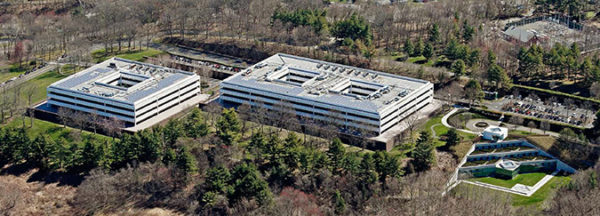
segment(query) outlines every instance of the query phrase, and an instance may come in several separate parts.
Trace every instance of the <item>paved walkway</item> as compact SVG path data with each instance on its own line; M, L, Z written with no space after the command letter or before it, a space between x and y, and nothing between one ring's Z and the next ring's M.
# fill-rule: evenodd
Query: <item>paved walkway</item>
M443 125L449 128L454 128L459 131L472 134L479 135L480 135L480 132L476 132L468 130L463 129L459 129L454 127L449 124L448 123L448 118L457 112L461 110L467 110L467 108L455 107L454 109L449 112L449 113L442 117L441 121Z

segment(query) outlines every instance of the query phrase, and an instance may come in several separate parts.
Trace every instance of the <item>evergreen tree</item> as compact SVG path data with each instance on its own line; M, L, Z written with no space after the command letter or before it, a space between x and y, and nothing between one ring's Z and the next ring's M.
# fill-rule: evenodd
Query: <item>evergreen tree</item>
M217 129L217 136L221 138L225 145L232 145L236 143L240 136L241 124L238 118L237 114L233 108L228 109L224 109L222 114L218 120L216 125Z
M423 56L428 60L432 57L433 57L434 48L433 47L431 44L432 43L427 43L424 48L423 51Z
M465 94L468 100L469 99L470 100L470 104L472 104L476 101L480 101L482 100L484 95L481 85L476 81L471 79L465 86Z
M404 46L403 48L405 53L409 56L413 56L414 46L411 41L410 39L406 39L405 44L404 42Z
M336 189L333 199L335 207L335 214L339 215L343 215L345 211L346 207L346 204L344 199L341 195L340 191Z
M451 68L451 72L455 74L453 75L458 78L459 77L465 74L466 68L464 61L460 59L458 59L452 64Z
M160 155L159 150L160 143L159 138L156 133L154 133L144 130L139 133L140 142L137 150L136 149L137 154L136 158L138 158L139 162L149 162L153 163L158 159Z
M163 164L168 165L173 164L174 161L175 163L176 155L175 151L171 148L167 148L164 153L162 159Z
M91 170L92 169L97 167L104 156L102 151L98 148L98 145L95 140L90 138L84 144L82 151L80 152L80 156L78 157L79 171L82 172L86 172Z
M464 41L471 41L475 32L475 29L467 23L466 19L463 23L463 37Z
M423 52L424 46L423 40L420 37L413 49L413 51L412 55L416 57L421 56Z
M168 122L162 130L163 135L164 139L166 145L170 147L174 147L175 142L176 144L177 139L183 136L185 131L180 121L170 119Z
M430 29L429 32L429 42L434 43L435 43L439 42L440 36L439 28L437 24L435 22Z
M378 174L379 179L382 183L382 187L385 189L388 177L396 177L401 174L400 167L397 158L384 151L379 151L374 154L373 158L375 166L375 170Z
M205 136L208 134L208 127L205 122L201 112L199 108L196 108L192 110L192 111L186 118L184 122L184 129L186 130L186 134L188 137L197 138Z
M412 163L415 170L419 172L421 171L425 171L431 168L435 164L436 160L435 151L433 143L433 139L428 131L422 131L418 140L417 141L416 146L412 153L413 158Z
M510 87L511 81L507 74L506 73L503 68L502 68L496 64L492 64L489 68L487 72L488 76L488 81L491 83L495 83L496 85L497 90L501 87Z
M257 158L261 158L263 157L264 149L265 151L267 144L268 146L267 141L264 135L260 131L254 134L253 134L251 138L248 146L249 150L250 150L255 154Z
M184 173L194 173L196 170L195 160L192 155L188 152L186 147L182 146L177 153L175 160L175 166L176 168Z
M460 137L458 134L456 129L454 128L450 128L446 134L446 146L448 149L453 146L456 146L459 142L460 144Z
M272 199L272 195L268 186L267 182L261 179L256 169L252 164L243 163L233 168L232 174L232 180L231 184L233 188L229 193L229 197L233 202L239 201L242 197L249 198L255 198L261 206L262 205L270 203Z
M458 42L454 39L451 39L448 44L444 52L447 58L452 59L456 59L457 51L459 46Z
M50 160L55 156L57 149L56 143L51 139L50 139L44 135L38 135L31 144L27 151L26 158L27 162L28 162L43 170L49 170L51 167Z
M228 191L228 189L227 189L229 181L231 181L231 174L230 174L228 169L224 167L219 165L220 166L213 167L207 170L206 176L206 186L207 190L219 193L224 193Z
M331 35L337 38L350 38L355 41L359 39L365 43L365 45L370 45L372 41L372 34L369 23L363 18L358 16L357 14L353 13L350 18L336 22L335 22L331 31Z
M345 149L340 139L338 138L334 138L334 139L330 144L327 153L332 169L335 173L340 167L341 169L341 163L345 155Z
M496 64L497 57L496 56L494 52L490 49L491 50L488 50L487 60L488 66L490 66Z

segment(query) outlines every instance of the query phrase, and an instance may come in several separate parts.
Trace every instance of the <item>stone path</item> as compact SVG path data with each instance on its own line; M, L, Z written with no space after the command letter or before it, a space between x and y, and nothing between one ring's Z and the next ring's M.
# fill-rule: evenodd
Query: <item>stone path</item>
M449 128L454 128L454 127L449 124L448 123L448 118L454 114L455 113L461 110L466 110L466 108L462 108L456 107L447 114L446 115L442 117L441 121L443 125ZM455 129L462 132L478 135L481 133L468 130L455 128Z

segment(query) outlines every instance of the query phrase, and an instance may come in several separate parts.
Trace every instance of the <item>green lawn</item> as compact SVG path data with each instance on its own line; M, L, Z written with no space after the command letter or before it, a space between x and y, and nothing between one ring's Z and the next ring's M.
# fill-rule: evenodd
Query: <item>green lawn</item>
M97 50L92 52L92 56L95 62L101 62L114 56L135 61L143 61L145 56L152 57L165 53L162 51L150 48L142 50L135 50L129 51L128 49L124 48L123 48L121 52L110 53L107 55L105 54L104 49Z
M544 201L548 199L551 199L554 193L560 186L564 185L569 182L571 178L568 176L555 176L548 182L537 191L529 197L519 195L515 194L511 194L512 204L514 206L534 206L539 209ZM464 189L471 187L478 187L483 190L490 194L495 193L506 193L499 191L468 184L461 184L455 188L455 192L461 194Z
M69 127L63 128L63 126L54 123L36 119L34 119L34 123L33 127L30 127L30 119L26 117L25 124L27 129L27 133L32 139L41 134L49 135L54 141L61 137L69 141L73 141L70 135L72 130L80 130L78 129L74 129ZM5 125L7 127L23 127L23 122L21 117L14 119L10 122ZM90 132L84 131L83 130L82 135L94 136L101 139L109 139L111 138L98 134L94 134Z
M24 73L34 67L25 63L23 63L21 68L19 68L17 64L6 65L0 66L0 83L4 82L14 77L16 77Z
M525 206L534 204L538 206L545 200L552 196L556 189L562 185L567 184L571 178L567 176L555 176L548 182L532 195L529 197L517 195L513 195L513 206Z
M526 173L524 174L520 174L515 177L515 178L508 180L490 177L475 178L469 179L472 181L476 181L503 187L510 188L517 184L521 184L529 186L533 186L534 185L546 175L546 173Z
M46 98L46 87L53 83L66 77L72 74L72 72L67 72L60 74L54 70L53 70L32 79L19 85L21 88L21 94L20 96L22 101L26 101L28 100L26 92L31 87L35 87L32 98L32 103L36 103L41 101Z
M416 57L411 57L407 59L407 62L412 63L424 61L426 60L426 58L422 56L418 56Z

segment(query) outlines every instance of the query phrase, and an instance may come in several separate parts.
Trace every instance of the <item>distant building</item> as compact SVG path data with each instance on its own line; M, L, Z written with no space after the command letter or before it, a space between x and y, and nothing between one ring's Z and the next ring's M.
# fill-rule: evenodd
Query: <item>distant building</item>
M482 133L482 138L488 140L495 141L499 141L503 140L507 137L508 133L508 129L504 127L488 126Z
M276 54L249 68L235 75L228 78L221 83L221 100L225 103L241 104L246 102L252 106L264 105L267 110L278 110L277 104L284 103L291 105L297 116L322 121L333 121L342 126L342 130L348 133L355 133L361 130L378 135L384 132L433 101L433 84L427 81L322 61L284 54Z
M123 121L129 126L134 126L148 120L177 106L200 94L200 77L194 73L118 58L112 58L52 84L47 89L47 103L54 107L64 107L73 110L96 114L105 117L115 117Z

